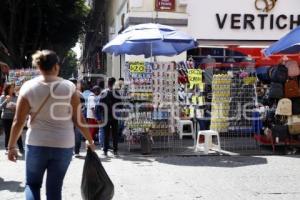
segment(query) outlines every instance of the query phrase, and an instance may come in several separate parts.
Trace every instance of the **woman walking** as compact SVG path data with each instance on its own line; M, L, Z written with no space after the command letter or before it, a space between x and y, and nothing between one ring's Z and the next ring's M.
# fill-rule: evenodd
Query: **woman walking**
M16 108L17 97L15 94L14 84L6 84L6 86L4 88L4 93L0 98L0 108L2 111L1 118L5 134L5 142L6 154L8 151L8 143L10 136L11 129ZM18 147L21 154L25 153L24 152L22 138L20 135L20 137L17 141Z
M25 192L26 200L40 200L40 189L42 185L44 173L47 171L46 190L47 200L61 200L62 197L61 192L65 174L72 158L74 143L74 125L78 127L88 142L87 146L94 151L95 147L92 139L87 128L85 128L85 122L80 111L80 102L79 95L73 83L58 77L60 67L58 57L55 52L48 50L44 50L36 52L32 57L32 62L33 66L38 67L42 75L27 82L22 86L16 108L16 113L13 124L10 138L8 146L8 159L16 162L17 154L15 146L20 134L27 116L30 115L27 134L25 155L26 167L26 183Z

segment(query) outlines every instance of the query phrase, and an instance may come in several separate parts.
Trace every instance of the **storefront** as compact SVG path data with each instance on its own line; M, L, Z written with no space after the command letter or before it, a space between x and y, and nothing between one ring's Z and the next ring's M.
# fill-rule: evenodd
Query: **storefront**
M146 147L142 144L150 143L156 147L170 149L180 149L188 140L181 138L186 135L192 136L191 146L204 140L200 136L197 140L198 130L213 130L219 133L222 150L238 152L253 152L258 153L262 144L274 148L281 145L294 147L300 144L300 131L297 126L290 126L293 122L298 123L298 107L300 107L299 70L299 55L277 55L266 58L261 51L269 45L300 24L300 15L298 11L300 2L296 0L279 1L255 0L229 0L225 1L213 0L209 1L199 0L189 0L188 5L189 19L188 30L199 42L199 48L187 52L188 61L164 62L130 62L125 65L124 72L126 80L129 84L128 97L132 109L130 120L126 121L125 133L130 148L137 144ZM287 102L291 106L289 110L289 116L280 111L282 102ZM286 88L293 84L294 89L290 94ZM292 70L293 74L288 73L292 69L297 69L299 73ZM291 100L281 101L283 97Z
M208 101L212 106L204 112L211 113L211 124L206 127L220 132L223 149L240 149L244 150L257 149L256 140L261 144L286 145L299 144L299 139L297 131L292 130L288 134L287 127L288 122L285 118L292 118L275 113L278 102L283 98L290 98L294 108L293 116L297 114L297 103L298 93L289 96L284 89L292 81L298 89L298 74L287 76L287 67L283 68L282 76L286 77L281 82L273 76L280 70L279 64L298 66L300 59L299 55L277 55L266 58L261 51L270 44L276 41L291 30L300 25L299 1L295 0L280 1L266 0L230 0L224 1L212 0L208 1L198 0L190 0L188 5L189 21L188 30L199 42L199 48L188 52L188 57L192 58L197 66L204 70L204 79L208 76L210 81L204 81L212 86L205 88L211 97ZM228 79L228 84L219 84L221 79ZM257 82L248 81L258 74ZM269 92L273 92L277 88L277 94L269 96ZM250 116L260 116L259 120L251 119ZM269 136L269 130L273 130L273 137ZM275 132L278 127L283 129L279 132ZM264 80L264 74L269 80ZM244 107L247 103L250 107ZM258 100L261 105L257 106ZM269 70L269 74L264 73Z

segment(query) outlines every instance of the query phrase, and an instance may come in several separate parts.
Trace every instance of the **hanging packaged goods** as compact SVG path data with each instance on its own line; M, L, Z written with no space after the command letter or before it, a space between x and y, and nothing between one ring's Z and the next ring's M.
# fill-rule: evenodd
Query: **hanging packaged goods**
M175 132L174 106L177 101L177 77L176 67L176 63L127 62L125 68L125 79L129 86L128 98L130 103L134 109L134 112L131 112L129 118L125 121L126 128L124 132L129 146L129 150L133 148L136 144L140 145L143 153L148 152L148 153L152 152L144 149L155 148L165 148L166 146L164 137L173 137ZM151 145L147 145L150 141Z
M151 149L179 148L184 135L181 130L180 124L188 122L193 125L188 135L194 138L199 130L216 130L220 135L221 147L225 150L247 150L259 149L259 144L272 145L273 149L278 145L285 145L300 144L300 123L298 119L300 114L300 91L296 66L294 62L287 61L277 66L268 66L256 68L248 68L238 63L229 64L225 63L226 67L220 67L216 64L212 67L206 68L207 64L196 65L190 61L184 62L132 62L126 63L125 79L128 84L128 101L134 109L129 114L129 118L125 121L126 127L124 131L130 149L137 147L145 152L152 152Z
M9 72L8 81L16 83L16 85L20 85L26 81L34 78L40 75L41 75L40 71L36 69L19 69L17 70L10 70Z

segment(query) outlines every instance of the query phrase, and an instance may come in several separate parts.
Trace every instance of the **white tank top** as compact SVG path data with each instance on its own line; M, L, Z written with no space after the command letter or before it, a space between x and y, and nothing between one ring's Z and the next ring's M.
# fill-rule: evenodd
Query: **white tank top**
M51 90L52 95L35 118L32 123L28 119L28 127L26 140L26 144L36 146L64 148L70 148L74 146L74 127L72 119L71 99L76 90L75 84L67 80L61 79L58 81L44 83L42 76L37 77L24 83L20 90L20 96L25 97L29 101L30 107L30 113L35 113L39 108L44 100L48 95ZM55 87L56 84L60 84L56 88Z

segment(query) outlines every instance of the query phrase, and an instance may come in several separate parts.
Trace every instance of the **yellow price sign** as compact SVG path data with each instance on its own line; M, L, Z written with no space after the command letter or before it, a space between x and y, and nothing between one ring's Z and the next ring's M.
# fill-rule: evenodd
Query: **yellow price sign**
M144 73L145 71L145 66L143 62L132 62L134 63L130 63L130 72L133 73Z
M195 86L193 85L198 85L201 89L203 85L202 80L202 70L200 69L188 69L188 78L190 85L190 89L191 89Z

